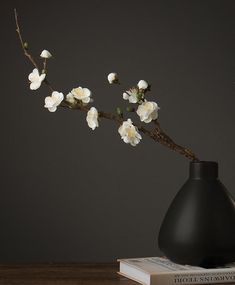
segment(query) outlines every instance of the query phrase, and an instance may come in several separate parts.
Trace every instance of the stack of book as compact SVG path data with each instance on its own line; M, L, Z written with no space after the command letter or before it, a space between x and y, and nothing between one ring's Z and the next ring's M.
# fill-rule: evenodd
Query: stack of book
M235 263L227 264L226 266L217 268L209 269L193 266L176 264L165 258L159 257L150 257L146 258L119 259L120 268L118 273L124 276L142 284L147 285L155 285L196 284L202 284L235 283Z

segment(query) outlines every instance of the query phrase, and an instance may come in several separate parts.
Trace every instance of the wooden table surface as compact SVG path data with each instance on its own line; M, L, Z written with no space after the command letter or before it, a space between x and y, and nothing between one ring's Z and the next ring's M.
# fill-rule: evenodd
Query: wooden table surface
M87 264L82 264L20 264L16 265L6 264L0 264L0 285L26 285L24 284L36 285L40 284L41 285L73 285L77 284L82 285L136 285L139 284L126 278L121 276L117 273L118 269L118 263L100 263L96 264L92 263Z

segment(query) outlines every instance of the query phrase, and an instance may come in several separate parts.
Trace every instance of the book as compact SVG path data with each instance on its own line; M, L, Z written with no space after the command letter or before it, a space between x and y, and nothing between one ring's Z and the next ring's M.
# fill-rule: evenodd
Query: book
M122 259L118 259L120 264L120 268L118 273L128 278L138 282L145 285L174 285L181 284L179 285L190 284L205 284L228 283L235 283L235 263L228 264L223 267L209 269L201 267L187 265L183 265L177 264L172 262L166 258L162 257L150 257L146 258L140 258Z

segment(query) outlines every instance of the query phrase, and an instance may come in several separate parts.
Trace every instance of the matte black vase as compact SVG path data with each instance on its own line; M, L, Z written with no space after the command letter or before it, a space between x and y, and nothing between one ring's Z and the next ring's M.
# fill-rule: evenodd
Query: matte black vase
M208 268L223 265L227 263L235 261L235 204L233 199L222 183L218 180L218 165L216 162L204 161L198 162L191 162L189 178L175 197L168 210L161 226L158 241L160 250L171 260L176 263L194 265L200 266Z

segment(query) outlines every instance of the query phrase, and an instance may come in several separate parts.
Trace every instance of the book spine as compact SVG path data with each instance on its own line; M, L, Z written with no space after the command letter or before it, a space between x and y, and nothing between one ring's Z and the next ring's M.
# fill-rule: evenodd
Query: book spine
M150 285L174 285L195 284L216 284L235 283L235 271L233 270L227 270L229 271L199 272L186 272L178 274L171 273L169 274L165 274L151 275L150 280Z

